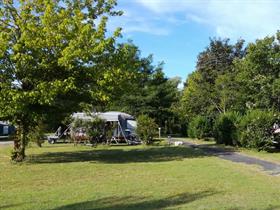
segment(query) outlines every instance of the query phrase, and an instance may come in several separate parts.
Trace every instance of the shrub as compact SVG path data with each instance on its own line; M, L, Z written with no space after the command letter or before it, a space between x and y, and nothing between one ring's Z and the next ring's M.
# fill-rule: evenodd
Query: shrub
M79 119L75 119L72 124L72 128L74 132L80 129L83 129L87 135L91 138L97 138L103 133L104 125L105 127L105 122L103 119L96 117L92 118L94 119L89 120Z
M137 119L137 127L136 131L141 140L147 145L152 143L153 138L156 134L158 126L153 119L146 115L140 115Z
M237 140L237 127L239 122L241 118L240 114L237 112L230 112L228 113L222 114L217 117L215 121L213 131L214 131L214 135L216 142L216 143L220 144L231 145L236 145L238 141Z
M238 135L241 146L245 147L254 148L258 148L256 149L262 150L266 149L272 145L273 136L272 133L272 129L273 123L277 120L277 116L272 112L268 111L254 110L249 112L244 116L242 117L240 123L238 127Z
M212 128L211 124L212 124L210 119L204 116L195 116L190 122L188 126L188 136L194 138L198 138L200 139L206 137L210 137L211 135Z
M41 147L43 142L44 142L45 134L45 125L41 122L40 122L35 126L34 126L27 136L28 140L35 143L40 147Z

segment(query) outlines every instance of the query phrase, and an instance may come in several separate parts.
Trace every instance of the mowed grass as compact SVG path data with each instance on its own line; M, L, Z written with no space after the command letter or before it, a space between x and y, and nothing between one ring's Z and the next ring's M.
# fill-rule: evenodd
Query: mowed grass
M89 209L113 210L138 209L263 209L280 209L280 177L271 176L266 174L256 167L234 163L211 156L207 156L200 151L185 147L151 146L100 146L93 148L82 146L75 147L69 144L46 145L41 148L34 147L27 150L28 160L22 164L12 164L9 160L9 153L10 147L0 147L0 209Z

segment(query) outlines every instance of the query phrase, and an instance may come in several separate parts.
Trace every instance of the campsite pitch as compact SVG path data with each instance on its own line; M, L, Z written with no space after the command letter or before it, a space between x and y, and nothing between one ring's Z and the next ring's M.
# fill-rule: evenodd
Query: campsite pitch
M280 187L280 177L270 176L262 172L255 166L230 162L188 147L146 146L99 146L95 148L62 144L55 145L45 145L41 148L34 147L27 150L28 158L24 164L12 164L9 160L10 147L0 147L0 209L101 209L105 210L122 209L261 209L265 210L272 209L280 209L280 199L278 195Z

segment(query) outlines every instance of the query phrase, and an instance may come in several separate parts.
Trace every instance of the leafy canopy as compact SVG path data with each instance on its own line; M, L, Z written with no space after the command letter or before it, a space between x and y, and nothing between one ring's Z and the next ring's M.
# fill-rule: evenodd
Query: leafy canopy
M116 3L112 0L86 0L82 1L72 0L59 1L47 0L32 0L30 1L2 1L0 5L0 67L1 71L0 78L1 99L0 106L0 117L16 122L27 119L32 120L44 113L56 110L70 112L78 107L81 102L97 102L109 99L102 88L112 76L109 55L113 54L115 39L121 34L118 28L112 36L106 36L106 24L108 16L121 14L112 10Z
M116 38L120 36L120 28L111 34L106 32L106 24L109 16L121 15L121 12L112 10L116 4L116 0L36 0L20 1L2 0L0 6L0 119L9 120L18 126L18 130L22 143L17 146L21 157L14 157L18 160L24 159L24 147L28 133L38 121L55 115L66 116L70 113L79 109L86 104L98 104L109 99L108 88L115 76L121 74L121 69L112 64L116 53L115 44Z

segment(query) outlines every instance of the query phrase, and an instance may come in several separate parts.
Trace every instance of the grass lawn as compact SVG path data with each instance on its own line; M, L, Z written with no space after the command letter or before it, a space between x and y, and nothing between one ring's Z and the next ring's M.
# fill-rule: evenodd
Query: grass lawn
M27 150L28 160L22 164L12 164L9 160L9 153L10 147L0 147L0 209L54 209L58 210L67 209L99 209L103 210L148 209L259 209L267 210L280 209L280 177L270 176L260 171L257 167L234 163L211 156L207 156L197 150L185 147L149 146L100 146L93 148L82 146L75 147L70 144L62 144L50 145L46 144L41 148L34 147Z

